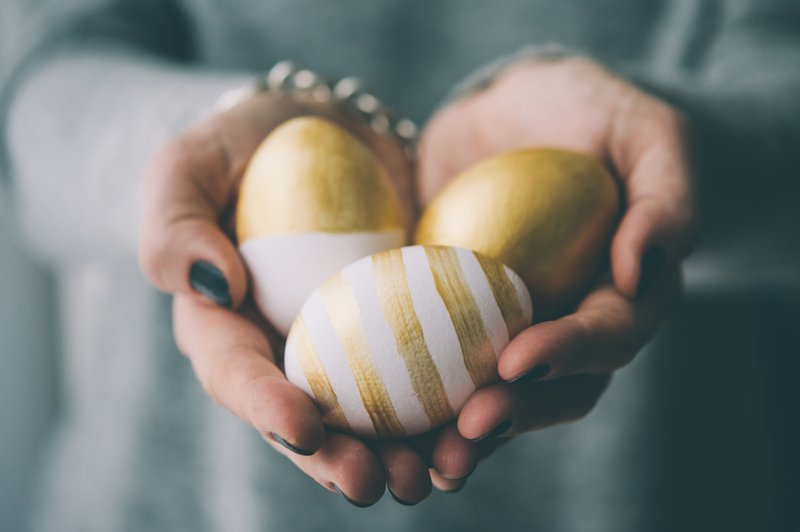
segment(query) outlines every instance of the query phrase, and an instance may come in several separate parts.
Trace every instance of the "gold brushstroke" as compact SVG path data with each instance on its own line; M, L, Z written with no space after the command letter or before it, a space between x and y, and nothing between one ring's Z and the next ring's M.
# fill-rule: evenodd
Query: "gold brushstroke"
M497 362L482 320L478 306L468 285L454 248L424 246L425 250L437 290L449 314L461 346L466 367L476 387L480 387L497 377Z
M299 315L292 328L290 336L287 340L298 358L299 365L311 388L324 421L328 424L348 431L352 431L337 397L311 339L303 317Z
M405 435L405 430L398 418L388 392L374 363L363 326L363 319L353 289L340 271L326 282L320 289L323 300L334 329L340 342L352 372L363 404L371 419L377 435L381 437L400 437Z
M528 326L528 322L524 315L515 286L509 277L505 267L497 261L478 253L474 254L491 288L495 300L506 323L510 340Z
M405 267L401 250L397 249L372 256L372 267L376 281L375 285L385 319L393 333L398 351L404 360L412 386L433 428L451 419L455 416L450 406L442 380L425 340L423 330L413 305Z
M287 235L312 232L347 233L357 232L404 231L404 218L399 197L383 164L358 140L340 127L325 119L306 116L292 119L275 128L256 150L244 174L238 199L237 214L237 236L240 244L250 239L271 235Z

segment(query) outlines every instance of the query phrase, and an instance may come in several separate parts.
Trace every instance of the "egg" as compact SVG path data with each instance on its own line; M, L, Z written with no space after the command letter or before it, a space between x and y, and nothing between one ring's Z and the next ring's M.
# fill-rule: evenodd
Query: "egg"
M343 268L312 293L292 326L286 342L284 365L287 378L314 399L327 425L365 437L390 438L418 435L455 418L472 391L498 379L497 357L513 337L532 322L531 298L521 278L500 262L463 248L431 246L411 246L367 256Z
M287 121L275 129L257 148L243 176L236 211L236 229L240 251L250 273L254 298L261 311L279 332L286 334L303 301L328 277L356 259L384 250L402 246L406 241L406 233L400 201L386 170L373 154L354 137L330 121L315 117L301 117Z
M457 246L471 249L500 261L521 275L530 289L538 309L557 308L583 291L598 269L607 252L610 237L616 222L619 205L619 191L614 179L599 161L587 155L562 149L536 148L512 151L484 160L462 172L444 187L425 210L415 233L416 244Z

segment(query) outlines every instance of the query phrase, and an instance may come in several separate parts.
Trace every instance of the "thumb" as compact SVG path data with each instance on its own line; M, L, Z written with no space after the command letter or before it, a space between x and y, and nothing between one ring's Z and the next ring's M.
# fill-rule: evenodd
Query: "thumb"
M630 127L620 126L612 139L611 154L623 182L628 206L612 242L611 253L612 271L615 284L622 293L631 298L641 298L668 262L677 263L690 253L698 232L698 219L693 178L688 147L688 124L682 116L661 102L650 100L642 113L636 113L625 120Z
M243 300L247 287L246 271L235 245L219 226L221 216L234 196L234 169L230 168L230 157L217 137L204 130L195 130L182 136L163 147L150 162L145 175L143 211L139 255L141 268L147 277L160 289L170 293L199 294L222 306L229 307L237 306Z

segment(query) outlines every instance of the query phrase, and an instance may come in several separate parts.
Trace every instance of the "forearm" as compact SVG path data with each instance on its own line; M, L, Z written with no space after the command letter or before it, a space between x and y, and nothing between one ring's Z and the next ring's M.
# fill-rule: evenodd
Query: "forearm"
M39 248L50 254L68 257L78 254L135 255L140 201L140 178L148 158L159 145L208 113L220 93L249 79L247 75L219 74L184 68L136 51L112 50L75 51L54 57L29 74L18 89L11 103L7 126L7 139L11 162L14 200L23 223Z

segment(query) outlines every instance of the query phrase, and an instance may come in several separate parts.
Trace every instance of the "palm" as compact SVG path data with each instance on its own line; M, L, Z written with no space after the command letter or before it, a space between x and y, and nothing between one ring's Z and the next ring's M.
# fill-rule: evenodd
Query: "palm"
M424 204L453 175L482 159L510 149L533 146L555 146L588 153L607 161L615 127L632 108L638 94L632 87L593 63L578 59L556 63L543 63L515 69L507 73L485 91L465 98L452 104L436 115L426 129L421 142L419 188Z
M507 381L526 374L536 378L492 385L473 394L459 416L458 429L467 438L477 438L505 427L505 437L580 417L590 411L605 388L610 372L628 363L656 329L680 294L677 263L686 254L693 238L695 220L691 177L686 155L684 119L671 108L589 60L574 58L553 62L520 63L504 73L486 89L449 104L432 119L421 138L418 180L419 201L424 206L451 177L482 159L516 148L538 146L562 147L593 155L607 164L619 180L628 204L612 242L611 259L613 278L602 281L580 301L573 313L556 320L539 323L519 334L499 357L499 374ZM655 248L666 251L667 263L649 280L642 267L644 254ZM651 286L645 295L641 289L646 279Z

